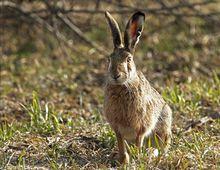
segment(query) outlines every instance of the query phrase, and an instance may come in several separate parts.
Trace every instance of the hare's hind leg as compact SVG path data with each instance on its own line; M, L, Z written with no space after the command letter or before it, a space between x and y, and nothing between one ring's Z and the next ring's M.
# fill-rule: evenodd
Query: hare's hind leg
M144 127L140 128L140 129L137 134L135 141L137 147L139 151L140 153L143 145L143 143L144 139L146 135L146 129L147 128Z
M171 144L171 140L172 134L171 130L172 120L172 112L169 106L167 105L165 105L163 109L160 117L159 118L158 122L156 126L155 132L155 136L158 140L159 141L159 147L163 150L161 151L167 152ZM156 141L157 145L158 145L158 144Z

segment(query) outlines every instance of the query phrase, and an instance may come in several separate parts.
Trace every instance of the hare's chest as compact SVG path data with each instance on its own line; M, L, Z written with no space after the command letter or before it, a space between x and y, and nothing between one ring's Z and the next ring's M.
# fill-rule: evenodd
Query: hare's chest
M126 127L130 127L135 128L132 126L135 126L142 118L143 112L144 114L143 105L142 98L138 92L134 91L121 90L119 93L114 93L116 92L111 93L107 93L105 104L105 115L107 119L110 123L116 123L126 128L124 128L125 133L132 130Z

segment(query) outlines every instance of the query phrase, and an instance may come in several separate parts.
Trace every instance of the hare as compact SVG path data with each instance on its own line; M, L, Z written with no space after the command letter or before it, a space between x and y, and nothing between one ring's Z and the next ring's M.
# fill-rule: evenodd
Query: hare
M167 150L171 141L171 134L172 112L170 108L163 99L161 95L151 86L144 76L142 72L136 70L136 67L133 59L135 48L142 32L145 19L145 14L141 12L134 13L127 24L124 35L124 44L122 41L121 33L118 25L114 18L106 10L105 16L110 27L113 39L114 50L109 57L109 64L107 74L105 90L104 111L104 116L116 134L119 153L119 162L124 163L129 163L129 155L126 149L126 145L125 141L133 143L140 149L142 148L144 138L149 137L153 135L157 136L164 151Z

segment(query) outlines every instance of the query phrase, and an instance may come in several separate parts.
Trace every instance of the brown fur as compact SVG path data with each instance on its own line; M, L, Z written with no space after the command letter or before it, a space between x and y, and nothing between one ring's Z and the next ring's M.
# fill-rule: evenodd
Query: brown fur
M104 113L105 118L109 123L112 128L115 132L118 141L119 155L119 159L121 163L125 163L129 162L129 157L126 150L124 140L135 143L140 150L143 144L144 137L150 137L150 135L155 134L157 135L160 141L160 146L167 150L170 143L171 133L172 113L170 107L166 103L161 96L149 83L141 72L137 71L133 59L133 55L132 50L127 49L128 45L121 45L117 48L115 48L113 53L111 54L110 59L108 74L105 90ZM144 14L139 14L135 14L135 21L138 20L138 15L142 16ZM131 43L136 44L137 40ZM114 42L117 38L117 35L114 39ZM132 25L131 19L129 22Z

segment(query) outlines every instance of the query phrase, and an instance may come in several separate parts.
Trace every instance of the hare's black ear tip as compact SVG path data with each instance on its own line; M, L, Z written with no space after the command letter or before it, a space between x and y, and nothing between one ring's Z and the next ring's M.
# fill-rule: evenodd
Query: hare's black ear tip
M138 11L134 13L133 16L135 17L139 17L142 16L145 20L145 13L141 12L142 11Z

